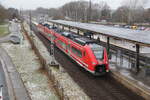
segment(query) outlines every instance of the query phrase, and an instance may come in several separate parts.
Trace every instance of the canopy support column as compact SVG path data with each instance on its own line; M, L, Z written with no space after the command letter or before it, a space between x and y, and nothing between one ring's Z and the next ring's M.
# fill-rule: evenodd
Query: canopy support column
M111 38L107 37L107 49L108 57L110 53L109 54L110 50L110 39Z
M70 31L70 26L68 27L69 29L69 33Z
M138 44L136 44L136 69L138 73L140 69L139 66L139 57L140 49L140 45Z
M62 30L64 30L64 26L62 26Z
M79 34L80 30L78 28L77 30L77 34Z
M100 42L100 37L98 35L97 41Z

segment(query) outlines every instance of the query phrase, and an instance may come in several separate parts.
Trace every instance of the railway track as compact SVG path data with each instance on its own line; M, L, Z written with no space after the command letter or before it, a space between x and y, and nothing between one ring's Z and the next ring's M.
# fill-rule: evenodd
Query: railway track
M96 77L92 76L89 72L86 71L75 63L67 56L61 51L59 49L55 48L55 56L56 60L60 63L73 79L85 92L92 100L144 100L144 99L131 91L118 82L109 75L101 77ZM47 48L49 52L50 50L50 42L38 32L37 31L35 26L33 26L33 30L35 33L40 39L44 44Z

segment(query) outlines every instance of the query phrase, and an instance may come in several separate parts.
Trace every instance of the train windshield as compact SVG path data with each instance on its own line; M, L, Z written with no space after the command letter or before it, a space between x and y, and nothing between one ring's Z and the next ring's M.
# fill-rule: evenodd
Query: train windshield
M97 59L102 60L103 58L103 54L104 48L101 46L97 44L90 44L90 46L96 58Z

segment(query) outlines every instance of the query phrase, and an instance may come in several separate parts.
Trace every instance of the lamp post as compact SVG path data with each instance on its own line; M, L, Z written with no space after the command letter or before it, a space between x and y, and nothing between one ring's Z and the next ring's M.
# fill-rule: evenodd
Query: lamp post
M31 30L32 24L31 20L32 22L31 12L30 10L29 16L30 18L29 17L30 21L29 24L30 22L30 34L32 37L32 30L31 32L32 28Z

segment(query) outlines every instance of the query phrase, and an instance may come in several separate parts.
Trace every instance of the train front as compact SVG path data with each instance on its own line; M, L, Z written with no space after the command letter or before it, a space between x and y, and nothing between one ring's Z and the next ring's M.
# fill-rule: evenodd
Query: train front
M91 59L90 69L94 71L93 74L96 75L104 75L109 72L109 62L106 48L101 46L97 44L89 44L89 46L91 50L89 51L91 51L90 58L91 56L90 61Z

